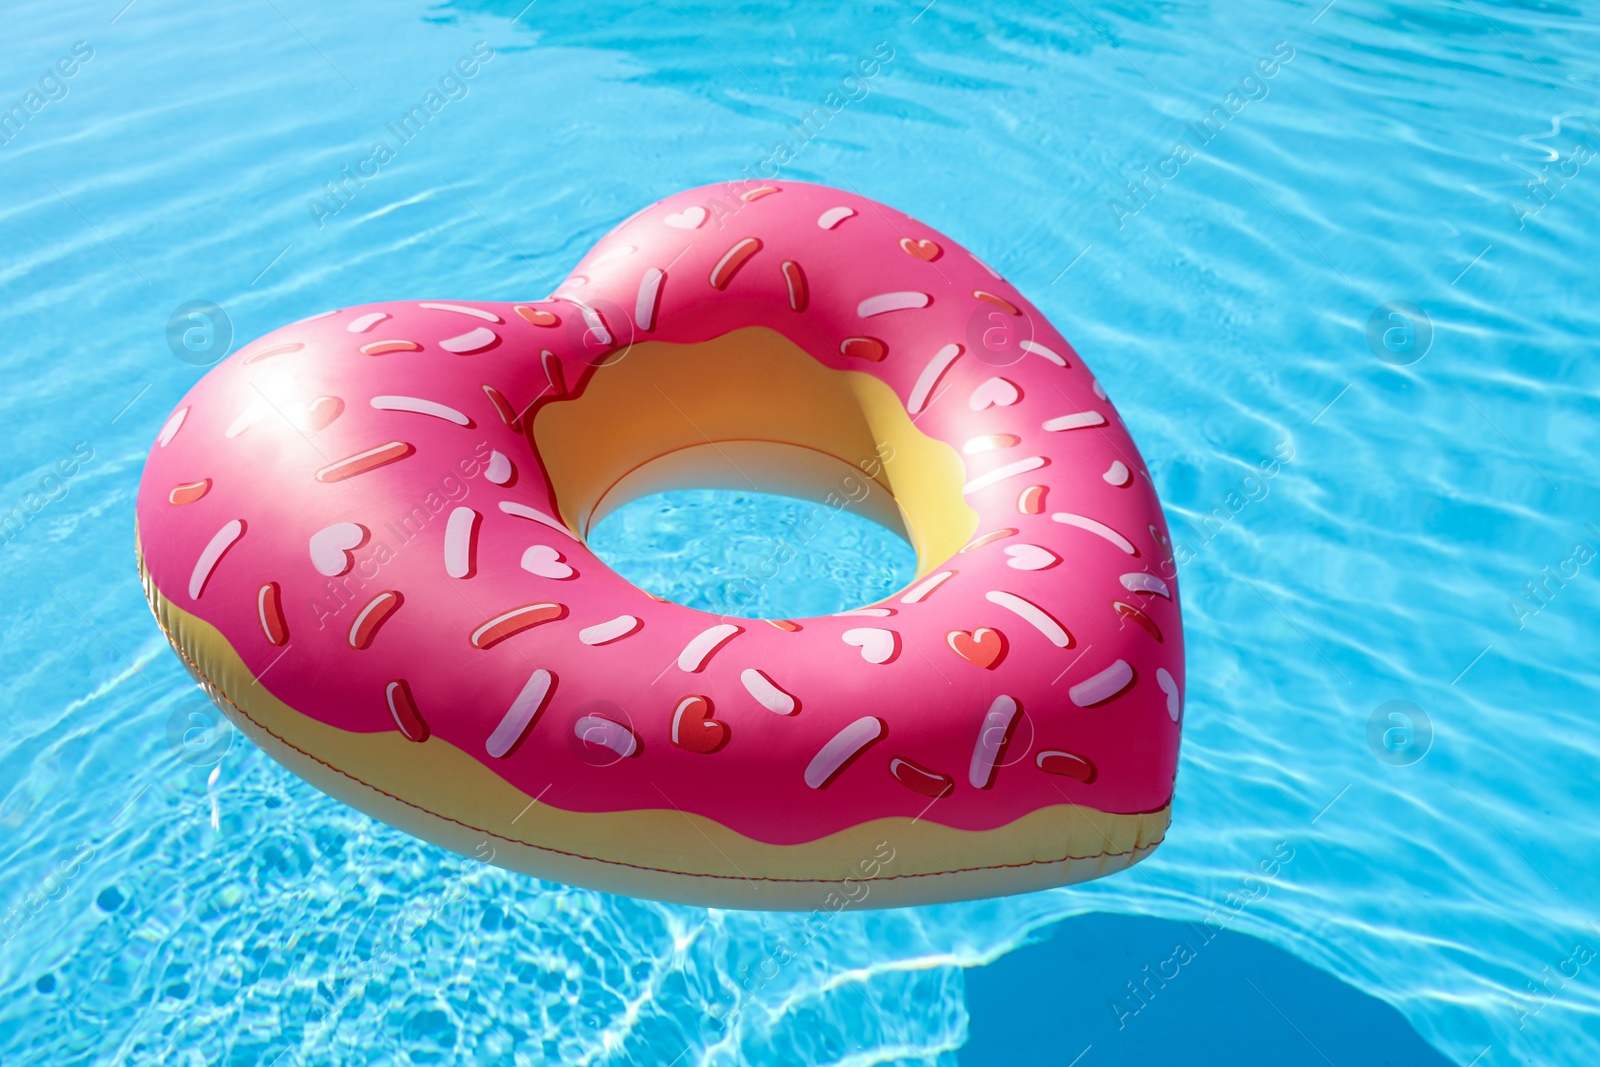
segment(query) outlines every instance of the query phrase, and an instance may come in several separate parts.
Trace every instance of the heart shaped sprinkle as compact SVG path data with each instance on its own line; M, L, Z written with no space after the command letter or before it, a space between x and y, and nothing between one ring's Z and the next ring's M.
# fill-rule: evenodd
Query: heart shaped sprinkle
M311 432L321 430L333 422L344 411L344 403L341 398L330 396L319 396L302 407L298 405L290 411L291 420L296 427L304 431Z
M1004 407L1012 405L1022 396L1017 386L1008 380L1000 377L993 377L986 380L973 390L969 401L971 410L980 411L995 406Z
M980 627L970 632L956 630L947 634L947 644L956 654L975 666L984 669L994 669L1004 657L1007 647L1006 639L999 631L986 627Z
M1030 544L1017 544L1004 547L1004 552L1007 557L1007 565L1013 569L1032 571L1047 569L1060 562L1059 556L1039 546Z
M361 525L349 521L330 525L312 535L309 541L310 556L314 567L320 573L329 577L337 577L349 571L353 565L352 551L366 541L368 531Z
M664 221L670 227L687 230L697 229L703 224L707 217L707 210L701 206L691 206L683 211L665 216Z
M674 712L671 731L671 737L673 744L688 751L701 754L709 754L717 751L725 745L729 738L729 730L725 724L712 718L712 709L709 701L704 696L692 695L681 699Z
M513 310L523 319L530 324L541 327L552 327L558 325L560 320L555 314L547 310L533 308L526 305L516 305Z
M867 627L848 630L841 635L844 643L860 649L863 660L875 664L884 664L893 660L898 652L899 637L895 632L879 628Z
M920 239L915 241L902 237L899 242L900 248L910 255L925 262L931 262L939 258L942 254L942 248L936 243L927 239Z
M522 554L521 563L522 569L539 576L557 580L572 578L576 572L570 565L564 562L562 554L549 545L533 545Z

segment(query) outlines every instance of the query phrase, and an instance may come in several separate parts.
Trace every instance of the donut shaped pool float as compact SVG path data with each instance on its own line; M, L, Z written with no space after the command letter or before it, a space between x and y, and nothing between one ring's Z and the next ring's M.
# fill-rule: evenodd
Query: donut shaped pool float
M553 880L632 895L715 906L802 910L907 905L1015 893L1081 881L1129 866L1158 846L1168 825L1183 707L1183 642L1175 574L1160 506L1133 440L1081 358L1014 287L948 237L884 205L832 188L786 182L703 187L648 206L605 236L545 301L412 300L347 308L294 323L249 345L206 373L158 431L136 504L141 578L161 628L202 688L249 738L306 781L381 820L459 853ZM915 581L889 599L833 616L788 620L719 617L655 598L614 573L585 546L594 522L630 499L671 488L754 488L853 509L903 533L918 555Z

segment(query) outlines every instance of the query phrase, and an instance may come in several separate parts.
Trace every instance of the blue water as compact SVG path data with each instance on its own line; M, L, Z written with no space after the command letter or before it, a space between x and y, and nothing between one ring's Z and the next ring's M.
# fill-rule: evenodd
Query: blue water
M0 113L39 104L0 146L0 410L12 443L0 456L4 664L0 717L1 1063L58 1064L954 1063L970 1033L967 976L1080 912L1207 924L1265 942L1394 1010L1455 1064L1589 1064L1600 1041L1600 740L1600 561L1600 320L1596 219L1600 214L1600 6L1374 2L979 6L954 0L853 6L561 3L206 5L28 0L8 7L0 49ZM331 306L402 297L539 298L615 223L655 197L759 168L785 142L781 178L832 183L891 203L960 239L1034 298L1090 363L1139 441L1182 548L1190 688L1172 834L1147 863L1095 884L1014 899L883 913L844 913L768 978L791 918L657 905L539 883L439 853L324 798L217 724L154 628L132 571L132 509L141 460L168 410L222 348ZM432 88L446 101L424 131L337 202L324 192ZM168 319L188 301L212 301L227 315L187 339ZM442 81L479 41L494 50L469 79ZM894 54L869 81L845 80L881 41ZM808 136L795 125L835 93L840 109ZM1123 964L1057 955L1070 973Z
M1372 1067L1448 1067L1450 1061L1425 1042L1394 1007L1359 991L1281 949L1255 937L1187 922L1100 913L1077 916L1058 925L1047 939L1014 952L965 976L970 1032L958 1058L959 1067L1007 1067L1017 1063L1065 1065L1074 1058L1103 1067L1145 1067L1152 1064L1226 1064L1232 1067L1279 1067L1286 1064L1332 1064Z
M824 504L753 492L725 490L681 490L648 496L626 504L592 528L587 543L605 563L636 585L666 599L718 615L799 618L829 614L878 602L909 586L916 573L916 553L903 538L863 516Z

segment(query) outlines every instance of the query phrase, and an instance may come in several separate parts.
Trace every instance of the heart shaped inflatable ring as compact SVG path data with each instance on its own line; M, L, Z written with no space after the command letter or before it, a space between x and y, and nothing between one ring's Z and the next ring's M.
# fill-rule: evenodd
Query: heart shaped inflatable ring
M1018 893L1092 878L1134 864L1159 844L1169 821L1183 703L1183 645L1175 573L1160 507L1135 445L1083 361L1017 290L945 235L876 202L830 188L786 182L697 188L647 207L607 234L548 299L524 303L424 300L351 307L295 323L249 345L204 375L159 430L136 504L142 577L158 622L201 687L246 735L304 780L385 822L456 852L557 881L662 900L765 909L883 907ZM673 487L752 487L857 512L904 533L919 557L914 583L884 602L823 618L768 620L712 616L644 593L607 568L584 542L594 522L626 501ZM779 553L741 581L771 577L787 558Z

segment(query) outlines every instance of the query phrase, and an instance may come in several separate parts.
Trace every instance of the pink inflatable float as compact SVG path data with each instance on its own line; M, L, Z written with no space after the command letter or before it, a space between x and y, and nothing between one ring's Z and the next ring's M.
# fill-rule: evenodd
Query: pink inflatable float
M648 207L607 234L548 299L523 303L423 300L352 307L295 323L251 344L209 372L162 426L145 469L136 512L144 588L163 630L198 682L244 733L305 780L382 820L455 851L554 880L659 899L776 910L901 905L1021 892L1091 878L1133 864L1158 845L1168 823L1182 717L1183 647L1177 590L1161 510L1133 441L1082 360L1017 290L949 238L890 208L836 189L787 182L691 190ZM585 547L592 524L625 501L671 487L750 486L856 509L903 533L918 552L916 580L890 599L833 616L791 620L716 617L650 596L612 572Z

